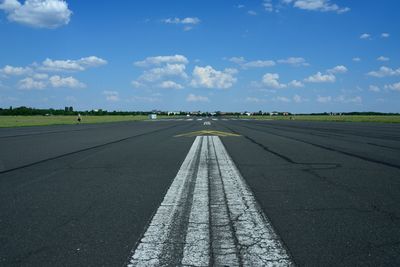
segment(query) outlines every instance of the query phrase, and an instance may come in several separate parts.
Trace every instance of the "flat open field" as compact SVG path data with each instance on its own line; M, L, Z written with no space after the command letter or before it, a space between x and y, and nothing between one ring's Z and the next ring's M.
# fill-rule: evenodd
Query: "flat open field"
M33 126L57 125L72 124L77 124L77 116L0 116L0 127L10 127ZM104 116L82 116L81 124L103 123L110 122L130 121L145 120L149 117L148 116L140 115L135 116L131 115L108 115Z
M260 120L290 120L291 118L295 120L308 121L326 121L333 122L331 121L346 122L370 122L393 123L400 123L400 116L396 115L391 116L389 115L346 115L340 116L308 115L286 116L270 116L241 116L241 118L248 118Z

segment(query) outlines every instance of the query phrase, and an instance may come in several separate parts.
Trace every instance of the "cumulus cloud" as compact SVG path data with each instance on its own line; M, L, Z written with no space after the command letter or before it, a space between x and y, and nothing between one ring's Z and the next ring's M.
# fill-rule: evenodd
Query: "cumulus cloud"
M183 86L180 84L173 81L167 80L169 81L164 81L160 84L160 88L167 89L183 89Z
M36 89L44 89L46 86L46 82L42 81L35 80L32 78L30 76L19 81L18 86L21 89L29 90Z
M257 68L268 67L275 66L275 62L271 60L256 60L254 61L250 61L243 64L242 65L243 68Z
M367 74L367 75L375 77L380 78L391 76L396 76L400 75L400 68L396 69L397 70L384 66L383 66L379 68L380 69L376 71L372 71L368 73Z
M308 99L303 97L299 95L294 95L293 98L293 102L298 103L302 103L308 101Z
M345 66L341 65L337 65L339 66L335 66L335 67L328 70L326 71L329 73L335 74L338 73L346 73L348 70Z
M264 8L267 12L272 12L274 11L274 7L271 0L264 0L263 4Z
M368 33L364 33L360 35L360 39L370 39L371 37L372 36Z
M53 29L65 25L69 23L72 12L68 7L68 3L63 0L26 0L22 4L17 0L3 0L0 4L0 9L6 11L8 20L14 22L38 28L48 28Z
M347 97L343 95L341 95L335 98L336 103L337 102L344 103L346 103L361 104L362 102L362 97L360 96L351 97Z
M232 87L236 83L237 79L234 75L237 73L237 70L235 69L228 68L221 71L217 70L210 66L203 67L195 66L192 74L192 78L191 85L195 87L213 88L222 89L226 89Z
M15 76L24 75L32 71L31 70L29 67L16 67L8 65L6 65L6 66L1 69L0 68L0 73L2 73L9 76Z
M119 92L115 91L109 91L105 90L104 92L103 90L103 95L105 95L107 101L114 102L118 102L120 100L119 96Z
M380 92L381 91L379 87L375 85L370 85L369 87L369 91L374 92Z
M331 73L327 74L322 74L321 72L317 72L317 73L311 76L310 76L304 80L304 81L312 83L332 83L336 81L336 77L332 74Z
M288 87L300 88L305 86L304 85L301 81L293 80L289 83L288 82Z
M139 81L153 82L158 81L166 77L176 77L185 79L188 77L185 71L186 67L184 64L169 64L169 63L164 66L150 69L143 72L143 74L139 77Z
M350 11L350 8L346 7L341 7L329 0L283 0L280 2L293 5L293 7L304 10L312 11L329 12L335 12L339 14L341 14Z
M180 18L174 17L176 18L168 18L164 20L163 21L168 24L198 24L202 21L200 19L196 17L192 17Z
M186 99L187 102L208 102L210 101L208 97L198 95L190 94L189 94Z
M390 34L388 33L382 33L381 36L383 38L389 38L390 36Z
M278 63L283 64L288 64L294 66L309 66L309 62L308 64L305 59L301 57L290 57L286 59L282 59L278 60Z
M94 67L98 67L107 64L107 61L101 58L94 56L89 56L91 57L86 57L76 60L53 60L48 58L42 62L42 65L38 67L40 70L60 72L65 71L83 71L89 68Z
M266 73L265 75L264 73L262 80L262 84L266 86L267 87L277 89L285 88L288 87L284 84L281 84L279 81L279 74L275 73Z
M245 63L246 61L244 57L232 57L228 59L229 61L234 63L236 64L240 64L238 65Z
M352 57L352 61L356 62L360 62L361 60L362 59L358 57L354 57L353 59Z
M250 68L254 68L271 67L276 65L275 61L271 60L258 60L248 61L243 57L232 57L227 60L229 61L239 65L243 68L246 69Z
M377 61L385 62L391 60L387 57L381 56L377 58Z
M138 67L143 67L160 66L160 65L169 63L170 64L188 64L188 60L185 56L181 55L170 55L168 56L160 56L148 57L142 61L138 61L134 62L134 65Z
M184 26L183 30L188 31L192 29L194 25L196 25L200 23L201 21L200 19L196 17L192 17L180 18L174 17L176 18L168 18L162 21L167 24L175 24L182 25Z
M283 96L279 96L275 97L271 100L278 102L288 103L291 102L291 99Z
M399 91L400 93L400 82L392 84L388 85L385 85L385 89L391 89L389 90Z
M317 98L317 102L322 103L327 103L331 102L332 98L331 96L318 96Z
M259 103L266 102L266 100L264 99L259 98L255 97L246 97L245 100L245 102L254 103Z
M68 77L61 77L57 75L56 75L49 77L49 81L51 86L56 88L60 87L67 88L83 88L87 86L85 84L70 76Z

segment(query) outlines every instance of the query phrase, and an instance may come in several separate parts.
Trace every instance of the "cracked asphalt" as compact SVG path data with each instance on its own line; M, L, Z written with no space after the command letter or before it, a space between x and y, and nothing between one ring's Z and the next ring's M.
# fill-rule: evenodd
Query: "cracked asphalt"
M202 130L212 130L238 133L241 137L220 137L228 152L252 191L258 203L287 249L297 266L335 266L339 265L400 266L400 125L359 123L330 123L326 122L210 120L211 125L204 125L204 121L161 121L0 129L0 250L0 266L122 266L126 264L135 246L142 236L184 160L195 137L173 137L180 134Z

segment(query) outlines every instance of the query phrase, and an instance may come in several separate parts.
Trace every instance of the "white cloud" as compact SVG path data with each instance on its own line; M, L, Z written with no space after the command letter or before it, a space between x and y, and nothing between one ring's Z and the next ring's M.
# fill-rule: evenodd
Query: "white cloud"
M305 86L304 85L301 81L293 80L289 83L288 82L288 87L300 88Z
M322 74L321 72L317 72L317 73L305 79L306 82L315 83L332 83L336 81L336 77L332 74Z
M109 91L105 90L107 91L103 91L103 95L105 95L107 101L114 102L116 102L120 100L119 95L120 94L116 91Z
M6 75L15 76L23 75L26 74L31 71L31 69L27 67L16 67L8 65L7 64L4 68L0 69L0 73L2 73Z
M317 102L322 103L327 103L331 102L332 98L331 96L318 96L317 98Z
M40 28L48 28L53 29L65 25L69 23L72 12L68 7L67 1L61 0L27 0L22 4L16 0L3 0L0 5L0 9L4 10L8 15L7 17L9 21L15 22L33 27Z
M304 10L314 11L329 12L335 12L339 14L344 13L350 11L350 8L346 7L340 7L336 4L330 2L332 1L328 0L292 0L294 1L288 0L284 0L280 2L282 2L286 4L293 4L293 7Z
M337 65L339 66L335 66L335 67L326 71L329 73L335 74L338 73L346 73L348 70L345 66L341 65Z
M283 96L276 96L278 97L274 97L273 100L273 101L280 102L288 103L291 102L291 99L288 98Z
M378 71L372 71L368 73L367 74L367 75L380 78L391 76L396 76L400 75L400 68L399 68L396 70L393 69L385 66L381 66Z
M282 59L278 60L278 63L283 64L287 64L295 66L309 66L309 62L308 64L305 59L301 57L290 57L286 59Z
M355 62L360 62L361 60L362 59L358 57L354 57L352 60Z
M279 74L275 73L267 73L263 75L262 81L263 85L264 85L271 88L277 89L286 88L286 85L284 84L279 83Z
M209 102L209 98L204 96L197 95L191 94L189 94L186 99L187 102Z
M258 68L275 66L276 65L275 61L271 60L260 60L248 61L243 57L232 57L227 60L229 61L239 65L243 68L245 69L250 68Z
M45 80L48 79L49 75L45 73L36 73L31 76L35 79L41 80Z
M256 16L257 14L258 13L253 10L249 10L248 12L247 10L247 14L252 16Z
M232 57L227 60L236 64L241 64L246 62L246 61L244 57Z
M265 10L269 12L273 12L274 11L274 7L271 0L264 0L263 5Z
M51 71L83 71L91 67L96 67L101 66L107 64L107 61L101 58L99 58L95 56L89 56L91 57L87 57L76 60L53 60L48 58L42 62L42 64L39 68L40 70Z
M298 103L300 103L308 101L308 99L301 97L303 96L298 95L294 95L293 98L293 102Z
M381 36L383 38L389 38L390 36L390 34L388 33L382 33Z
M254 103L259 103L266 102L266 100L264 99L259 98L255 97L246 97L245 102Z
M368 33L362 33L364 34L360 35L360 39L370 39L371 37L372 36Z
M131 82L132 86L136 88L143 88L147 86L143 83L135 80Z
M360 96L351 97L347 97L343 95L341 95L336 98L335 99L336 102L345 103L350 103L361 104L362 102L362 97Z
M387 57L381 56L377 58L377 61L385 62L391 60Z
M210 66L203 67L195 66L193 71L191 85L195 87L215 88L222 89L226 89L231 87L235 84L237 80L234 76L237 72L237 70L228 68L221 71L216 70Z
M163 81L160 85L161 88L166 89L183 89L183 86L180 84L173 81L167 80L169 81Z
M169 63L170 64L188 64L188 60L185 56L181 55L172 55L170 56L160 56L148 57L142 61L138 61L134 62L134 65L138 67L145 67L158 66L160 65Z
M195 25L200 23L201 21L200 19L196 17L192 17L180 18L174 17L176 18L168 18L162 21L165 23L170 24L191 24Z
M385 85L386 90L387 89L390 89L395 91L399 91L400 93L400 82L392 84L388 85Z
M186 67L184 64L169 64L169 63L162 67L153 68L149 70L144 71L144 73L139 77L139 81L153 82L158 81L166 77L179 77L185 79L188 77L185 71Z
M275 62L271 60L258 60L254 61L250 61L243 64L242 65L243 68L257 68L268 67L275 66Z
M87 86L85 84L70 76L68 77L61 77L57 75L54 75L49 78L50 86L58 88L58 87L79 88L83 88Z
M193 27L193 26L198 24L202 21L200 19L196 17L192 17L180 18L174 17L176 18L168 18L162 21L167 24L174 24L183 25L184 27L184 31L188 31L194 28Z
M370 85L369 87L369 91L376 92L380 92L381 91L379 87L375 85Z
M42 81L38 81L33 79L34 78L28 77L19 81L18 86L21 89L31 90L32 89L44 89L46 86L46 82Z

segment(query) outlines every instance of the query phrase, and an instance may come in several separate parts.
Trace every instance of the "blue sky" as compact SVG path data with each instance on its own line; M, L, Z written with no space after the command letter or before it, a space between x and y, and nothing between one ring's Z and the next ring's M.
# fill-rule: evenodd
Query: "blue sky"
M275 110L304 113L313 112L369 111L400 112L400 20L398 13L400 2L396 0L367 1L323 0L185 1L149 1L0 0L0 107L25 105L40 108L72 106L76 109L141 110L159 109L164 110L242 111Z

